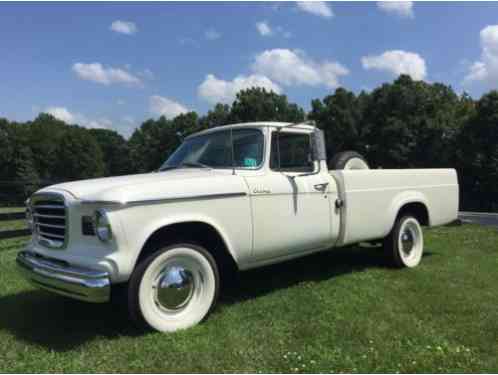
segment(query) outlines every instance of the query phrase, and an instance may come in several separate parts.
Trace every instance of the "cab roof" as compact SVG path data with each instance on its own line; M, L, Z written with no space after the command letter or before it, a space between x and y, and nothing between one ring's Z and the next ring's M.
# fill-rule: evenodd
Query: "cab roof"
M253 122L230 124L215 127L198 132L191 135L188 138L200 135L208 134L214 132L223 130L227 130L231 128L244 128L248 127L252 128L259 127L270 127L281 128L286 127L294 123L286 122L262 121L260 122ZM292 127L298 129L311 129L315 128L311 125L305 124L300 124Z

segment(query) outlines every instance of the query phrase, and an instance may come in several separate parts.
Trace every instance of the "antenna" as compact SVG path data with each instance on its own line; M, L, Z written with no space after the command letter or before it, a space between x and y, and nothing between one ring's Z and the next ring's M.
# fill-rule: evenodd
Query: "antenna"
M232 175L235 175L235 163L234 150L233 133L233 127L230 127L230 133L231 151L232 171Z

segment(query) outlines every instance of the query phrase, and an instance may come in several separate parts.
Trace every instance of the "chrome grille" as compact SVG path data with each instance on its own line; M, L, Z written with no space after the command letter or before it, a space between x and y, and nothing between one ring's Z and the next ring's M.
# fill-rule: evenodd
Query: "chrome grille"
M61 195L53 193L35 194L30 201L30 207L32 211L34 224L34 235L37 241L42 245L47 247L60 249L65 247L67 241L68 227L67 212L64 199Z

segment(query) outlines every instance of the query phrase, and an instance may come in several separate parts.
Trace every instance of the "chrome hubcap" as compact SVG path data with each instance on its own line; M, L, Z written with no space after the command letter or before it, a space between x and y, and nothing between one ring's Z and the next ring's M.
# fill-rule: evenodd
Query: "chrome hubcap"
M411 252L413 248L414 242L414 235L411 229L409 228L405 228L401 235L401 237L402 251L408 256Z
M160 272L155 285L155 303L161 308L171 311L179 310L186 306L191 299L194 291L194 279L192 273L187 269L181 266L175 265L170 265Z

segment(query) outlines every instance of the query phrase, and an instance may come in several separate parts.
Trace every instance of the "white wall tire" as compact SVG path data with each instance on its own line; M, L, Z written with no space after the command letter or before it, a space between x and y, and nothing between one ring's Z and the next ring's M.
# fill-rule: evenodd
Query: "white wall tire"
M369 169L369 167L365 160L360 158L355 157L348 160L345 164L343 169L348 170L360 170Z
M202 321L209 313L216 302L219 290L219 278L218 271L215 261L209 252L200 246L189 244L176 244L159 250L141 262L131 276L128 299L130 314L135 321L162 332L170 332L191 327Z
M336 170L362 170L369 169L368 164L365 159L362 155L354 151L344 151L338 153L333 157L329 163L329 169Z
M398 218L396 221L393 229L389 235L385 240L384 245L386 250L394 265L398 267L415 268L420 262L423 255L424 245L424 241L422 228L418 220L413 215L405 215Z

